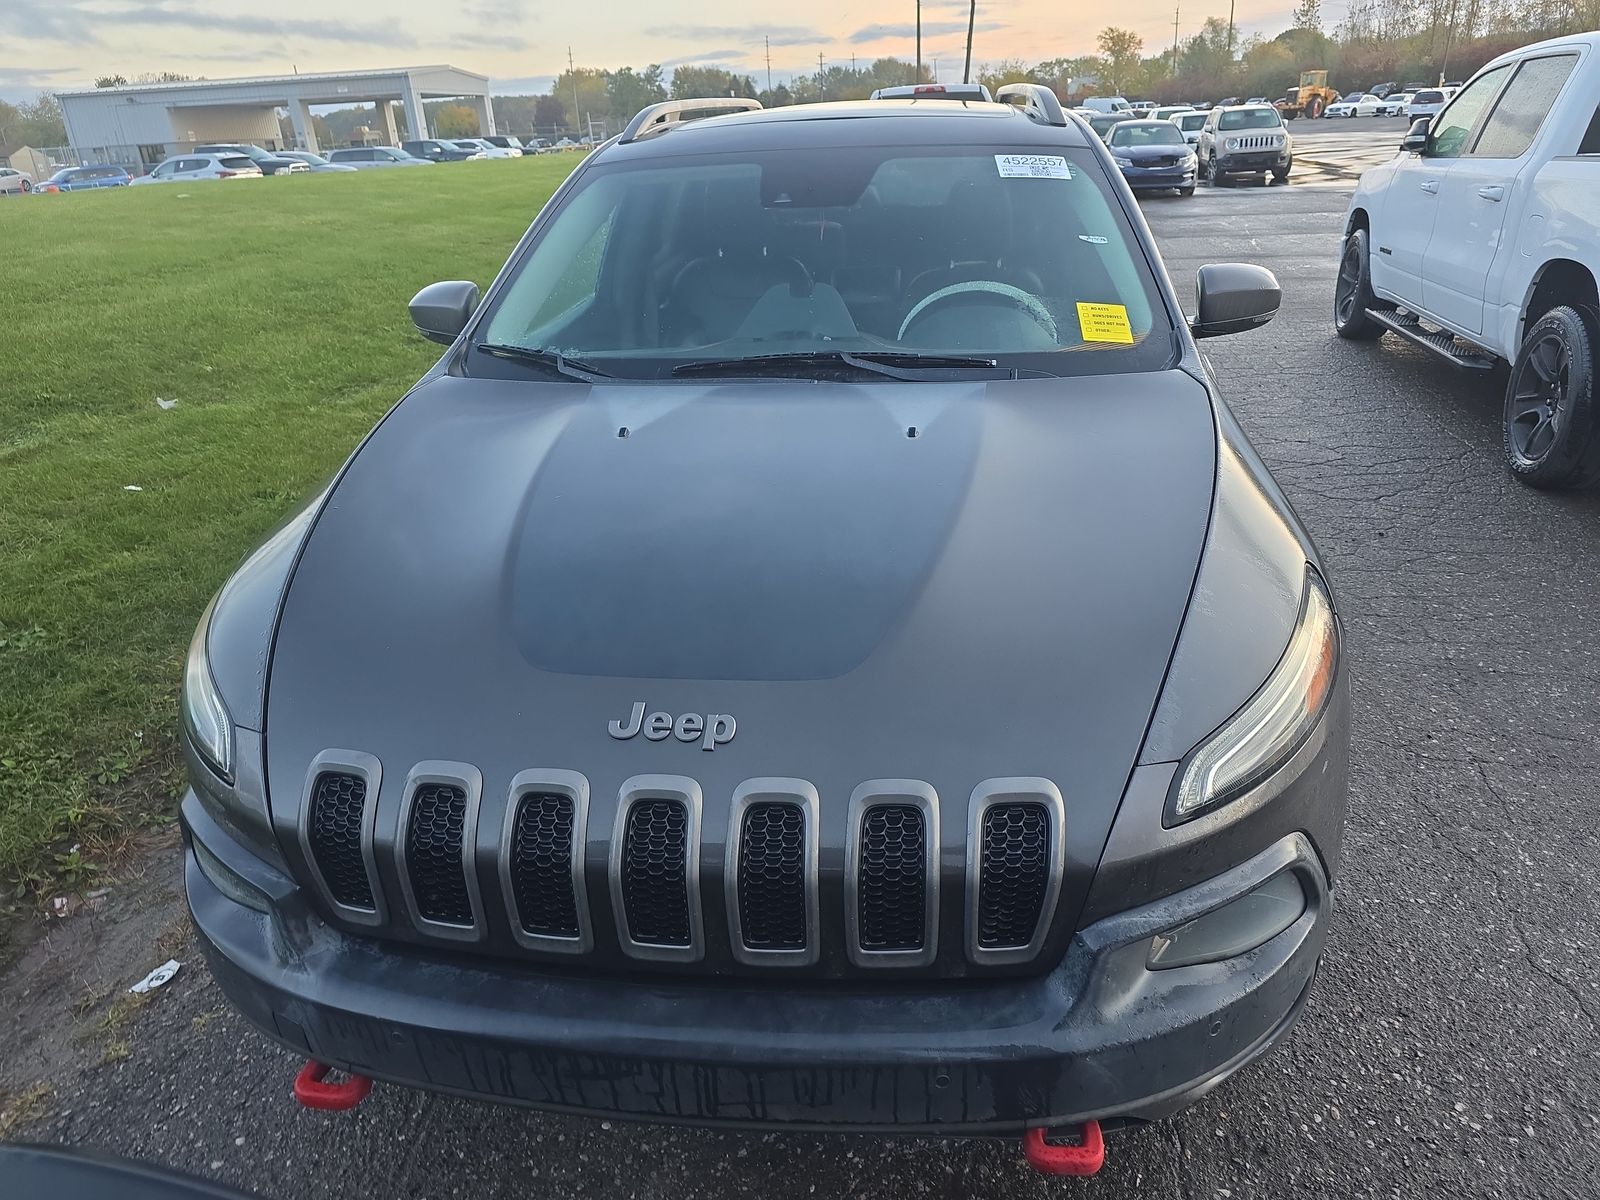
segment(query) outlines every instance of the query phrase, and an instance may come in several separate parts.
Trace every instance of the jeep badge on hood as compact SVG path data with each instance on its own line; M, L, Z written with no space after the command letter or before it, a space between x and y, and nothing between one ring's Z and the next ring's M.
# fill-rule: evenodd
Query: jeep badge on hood
M731 714L706 714L686 713L675 717L665 712L655 712L645 717L645 703L635 702L626 721L619 719L609 722L608 731L613 738L627 741L643 731L646 739L659 742L671 735L686 743L700 739L702 751L714 751L717 745L731 741L737 730L736 720Z

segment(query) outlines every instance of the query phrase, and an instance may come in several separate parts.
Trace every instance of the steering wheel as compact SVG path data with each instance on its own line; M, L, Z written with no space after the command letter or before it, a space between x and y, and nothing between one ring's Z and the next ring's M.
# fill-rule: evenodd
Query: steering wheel
M1033 320L1053 341L1058 340L1058 329L1055 320L1041 301L1029 293L1012 285L993 280L975 280L952 284L934 291L914 305L901 324L897 340L904 341L908 331L915 321L926 318L934 308L947 306L951 301L973 295L997 299L1015 308Z

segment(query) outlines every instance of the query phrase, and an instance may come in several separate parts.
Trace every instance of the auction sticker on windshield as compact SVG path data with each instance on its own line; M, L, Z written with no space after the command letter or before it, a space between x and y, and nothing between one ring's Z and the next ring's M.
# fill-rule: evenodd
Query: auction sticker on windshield
M1083 341L1125 344L1132 344L1134 340L1126 307L1119 304L1077 302L1077 309Z
M1063 156L1014 154L996 154L995 158L999 175L1008 178L1071 179L1073 174L1067 161Z

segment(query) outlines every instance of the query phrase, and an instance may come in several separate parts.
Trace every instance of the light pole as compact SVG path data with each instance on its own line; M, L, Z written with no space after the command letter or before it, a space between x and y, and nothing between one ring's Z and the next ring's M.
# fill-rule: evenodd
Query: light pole
M963 76L963 83L970 83L970 78L973 40L975 24L975 14L976 0L969 0L969 22L967 34L965 66Z
M913 84L922 84L922 34L921 11L921 0L916 0L916 14L915 75Z

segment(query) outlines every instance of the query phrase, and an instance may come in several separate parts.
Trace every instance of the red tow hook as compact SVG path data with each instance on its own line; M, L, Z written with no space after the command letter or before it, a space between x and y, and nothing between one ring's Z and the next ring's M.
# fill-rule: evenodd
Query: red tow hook
M352 1073L342 1083L326 1083L326 1078L333 1068L314 1060L308 1060L295 1078L293 1089L294 1098L304 1107L329 1111L348 1111L362 1102L371 1092L373 1081L370 1077Z
M1105 1158L1103 1137L1098 1121L1091 1120L1084 1123L1079 1130L1079 1141L1073 1145L1046 1141L1046 1129L1036 1128L1027 1130L1023 1137L1023 1147L1026 1160L1039 1173L1050 1175L1085 1176L1094 1175L1102 1168Z

